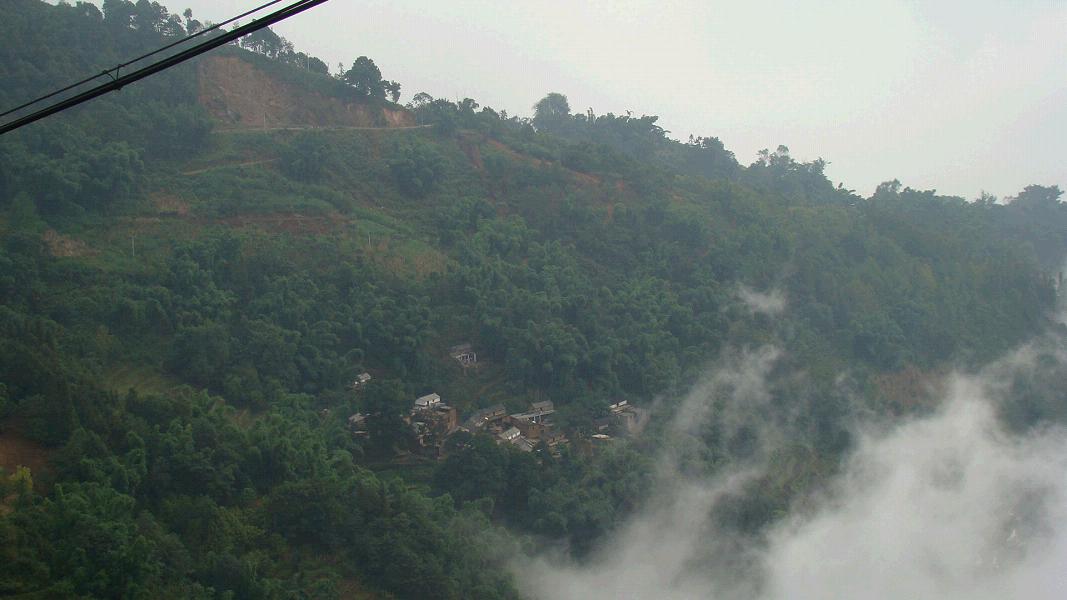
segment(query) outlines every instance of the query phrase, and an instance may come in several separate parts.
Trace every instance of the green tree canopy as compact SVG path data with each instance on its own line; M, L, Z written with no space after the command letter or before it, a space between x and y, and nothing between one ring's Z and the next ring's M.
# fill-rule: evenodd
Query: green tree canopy
M566 96L553 91L537 102L534 106L533 124L538 130L547 132L556 131L564 127L571 115L571 109Z

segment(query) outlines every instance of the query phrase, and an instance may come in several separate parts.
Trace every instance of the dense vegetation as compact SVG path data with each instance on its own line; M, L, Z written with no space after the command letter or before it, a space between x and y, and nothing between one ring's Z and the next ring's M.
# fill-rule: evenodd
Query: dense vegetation
M834 382L847 371L873 410L898 411L878 384L885 377L986 361L1048 325L1057 268L1067 252L1067 209L1057 188L1030 186L1010 203L945 197L888 182L866 199L829 183L822 161L799 163L782 146L745 167L713 136L672 141L652 116L572 114L564 96L549 93L530 119L417 93L408 107L428 130L215 133L196 96L196 65L188 65L0 140L0 442L32 446L47 458L44 469L0 471L0 596L77 597L329 598L358 593L412 598L514 597L506 565L521 545L567 540L579 557L643 500L653 451L669 441L656 433L596 450L577 438L615 400L670 405L723 349L777 343L808 377L775 386L776 401L800 410L794 445L809 467L792 472L796 485L768 484L726 518L753 530L772 520L796 492L828 472L849 442L845 424L853 407ZM146 0L51 6L35 0L13 0L0 7L0 106L10 106L203 26ZM433 390L465 412L497 402L519 411L531 400L551 398L576 440L557 457L546 452L522 453L481 436L457 436L443 462L396 460L413 443L401 419L414 397ZM400 87L363 56L337 76L269 32L243 43L268 75L375 106L399 99ZM729 436L710 444L698 467L713 472L745 449ZM478 370L465 373L444 354L449 344L472 341L483 360ZM351 436L346 418L356 410L375 415L369 439ZM775 291L787 299L784 313L743 298L750 290ZM369 370L376 379L357 395L346 387L356 374Z

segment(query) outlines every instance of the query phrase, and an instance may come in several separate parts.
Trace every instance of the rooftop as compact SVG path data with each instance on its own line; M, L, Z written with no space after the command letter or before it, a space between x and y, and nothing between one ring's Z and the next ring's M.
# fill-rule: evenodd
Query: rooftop
M439 395L435 393L431 393L424 396L420 397L415 400L415 407L427 408L441 402L441 399Z

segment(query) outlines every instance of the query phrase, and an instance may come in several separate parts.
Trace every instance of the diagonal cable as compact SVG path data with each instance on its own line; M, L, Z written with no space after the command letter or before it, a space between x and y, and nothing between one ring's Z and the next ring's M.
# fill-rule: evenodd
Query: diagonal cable
M160 53L208 33L219 29L243 17L251 15L271 6L281 2L284 0L272 0L263 5L231 18L223 22L204 29L196 33L166 45L153 51L116 66L100 73L84 79L65 87L6 111L0 114L0 117L6 116L23 109L63 93L92 81L104 75L108 75L112 77L111 85L128 78L130 76L120 77L118 75L119 70L123 68ZM172 64L177 64L201 53L228 42L241 36L267 26L272 23L277 22L304 10L311 6L303 7L303 5L311 3L311 0L301 0L288 7L270 15L266 18L274 17L285 12L285 16L262 25L263 19L255 21L249 25L235 30L234 32L248 28L248 30L238 36L230 38L230 33L222 36L230 39L220 44L216 44L200 52L197 52L184 59ZM14 129L7 126L21 122L21 119L5 125L0 126L0 135ZM102 93L119 89L128 83L144 77L137 77L137 78L117 86ZM150 69L156 65L166 61L161 61L136 72L133 75L140 73L146 69ZM88 94L107 86L110 84L105 84L85 93ZM197 49L209 44L206 43L195 46L191 50ZM26 124L38 119L34 119L22 124ZM147 74L149 75L159 71L158 70ZM174 56L182 56L184 52ZM42 112L50 110L45 108ZM318 4L322 2L314 2L314 4ZM101 94L95 94L93 98ZM81 95L74 97L77 98L81 97ZM31 117L39 113L34 113Z

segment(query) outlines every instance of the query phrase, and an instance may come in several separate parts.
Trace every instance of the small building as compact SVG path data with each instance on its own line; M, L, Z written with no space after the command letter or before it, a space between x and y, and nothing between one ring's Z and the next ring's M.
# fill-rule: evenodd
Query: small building
M356 413L349 416L347 420L348 426L353 435L357 437L369 437L367 418L368 416L362 413Z
M440 403L431 407L432 419L439 429L443 430L446 434L451 434L458 426L458 411L453 407Z
M435 393L431 393L416 399L414 405L414 410L426 410L431 408L436 405L441 403L441 399L439 395Z
M629 404L624 400L609 406L612 420L617 432L629 435L637 435L641 433L648 421L649 414L647 410Z
M491 424L504 419L507 415L506 410L502 404L497 404L487 408L479 410L472 414L464 424L464 428L471 432L474 432L485 428Z
M523 436L520 436L511 443L522 452L532 452L535 448L536 444L532 441L528 439Z
M532 452L537 444L523 436L517 427L511 427L497 434L497 444L509 444L524 452Z
M460 364L464 368L477 364L477 356L470 343L466 343L449 347L449 355Z
M533 413L534 412L547 414L551 414L555 412L553 402L549 400L531 403L529 412Z
M510 417L513 422L521 420L539 424L545 423L547 418L555 413L554 404L550 401L543 401L531 404L529 408L526 412L514 414Z
M522 415L511 415L509 418L509 423L520 431L525 438L537 440L541 438L546 429L546 425L537 420L526 418Z
M514 427L512 427L498 434L499 441L510 443L522 436L520 430Z
M365 426L367 419L367 415L358 412L348 417L348 422L350 427L355 428L359 428Z
M358 390L365 386L372 380L372 376L368 372L363 372L356 376L356 378L350 383L349 388L353 390Z
M435 400L428 397L423 397L424 402L417 404L404 419L411 428L421 454L441 459L444 455L445 441L457 429L458 421L458 413L455 408L440 402L439 398Z

